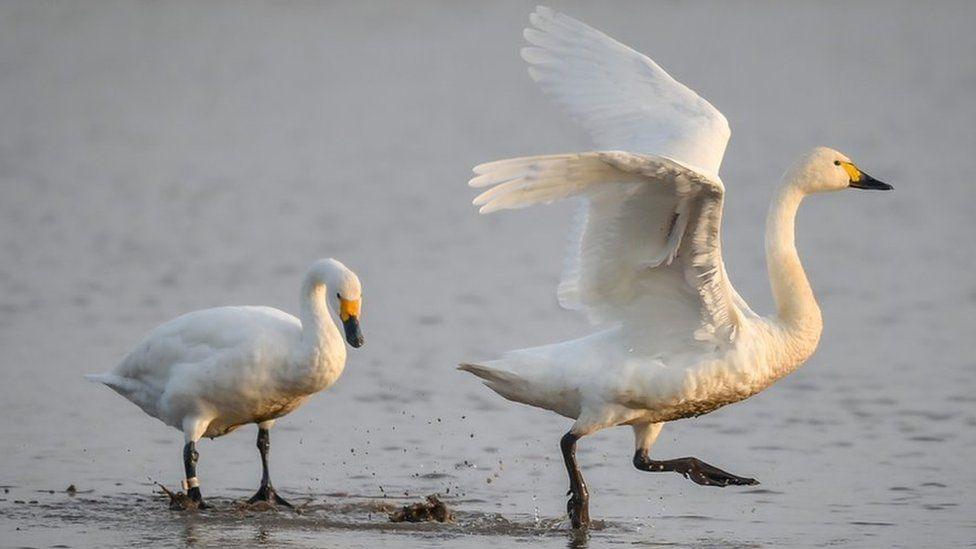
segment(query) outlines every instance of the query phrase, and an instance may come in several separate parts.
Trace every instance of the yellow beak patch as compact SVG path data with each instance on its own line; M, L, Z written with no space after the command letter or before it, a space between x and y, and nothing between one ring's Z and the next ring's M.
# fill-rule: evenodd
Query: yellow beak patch
M361 300L346 300L340 298L340 319L345 322L351 318L358 318L360 314L361 304Z
M863 175L861 171L852 163L848 162L842 162L841 165L845 170L848 174L851 182L858 182L862 179Z

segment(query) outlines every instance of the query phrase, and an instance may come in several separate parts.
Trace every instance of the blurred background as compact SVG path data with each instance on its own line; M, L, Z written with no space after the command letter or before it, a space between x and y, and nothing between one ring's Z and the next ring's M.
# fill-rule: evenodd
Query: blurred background
M0 457L0 545L120 546L205 544L481 546L502 535L510 543L566 546L565 475L556 444L570 422L553 414L508 403L453 367L460 361L490 358L504 351L586 334L585 319L559 309L555 297L571 210L569 204L479 217L466 184L472 165L497 158L590 149L585 135L534 87L518 55L530 2L5 2L0 3ZM583 440L580 457L593 497L590 514L606 523L591 536L608 543L691 546L961 546L976 538L976 408L974 212L976 152L976 4L877 2L555 2L551 5L647 54L728 116L733 133L721 174L728 191L723 231L726 266L739 292L760 312L772 311L761 240L766 206L785 168L807 148L822 144L842 150L873 176L895 185L895 193L840 193L808 199L798 219L798 248L824 311L826 327L819 351L803 369L747 402L667 426L653 451L662 458L691 455L763 482L757 489L707 490L674 475L647 475L631 467L631 431L617 428ZM181 435L81 374L110 370L149 329L185 311L226 304L265 304L296 313L300 278L313 259L339 257L364 281L364 349L350 351L345 374L335 386L277 424L271 461L276 485L287 498L314 500L328 509L303 516L190 517L170 513L152 495L151 478L175 488L182 476ZM251 427L201 446L200 476L210 495L241 499L254 491L261 472ZM438 491L463 519L457 527L385 529L383 516L344 516L340 505L371 498L417 498ZM62 492L70 483L86 493L71 497Z

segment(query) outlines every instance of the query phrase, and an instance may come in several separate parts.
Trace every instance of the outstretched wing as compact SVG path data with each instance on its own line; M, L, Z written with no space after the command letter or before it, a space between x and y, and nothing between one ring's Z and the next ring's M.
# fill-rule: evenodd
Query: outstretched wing
M595 324L621 323L625 329L636 331L634 339L662 352L670 344L683 347L689 339L719 343L732 341L746 308L740 310L738 297L727 278L721 256L720 230L724 190L721 181L662 156L612 151L530 157L497 161L477 166L471 187L490 187L473 201L485 213L578 197L584 202L577 232L578 236L559 287L559 301L564 307L585 311Z
M588 131L599 149L624 150L669 157L712 177L717 176L730 134L728 122L720 112L690 89L674 79L652 60L586 24L546 7L539 7L530 16L532 27L524 30L524 36L533 46L522 49L522 56L529 64L529 74L548 95Z
M520 158L488 163L476 167L472 187L490 187L474 200L483 213L570 198L582 200L574 243L558 290L562 306L585 311L595 324L619 324L632 333L631 341L659 352L686 350L688 339L719 344L733 340L744 317L753 315L728 281L721 255L720 233L724 188L717 174L730 133L726 118L703 98L674 79L650 59L581 22L541 6L530 17L533 27L525 30L525 38L533 45L522 50L531 78L589 132L598 146L609 151Z

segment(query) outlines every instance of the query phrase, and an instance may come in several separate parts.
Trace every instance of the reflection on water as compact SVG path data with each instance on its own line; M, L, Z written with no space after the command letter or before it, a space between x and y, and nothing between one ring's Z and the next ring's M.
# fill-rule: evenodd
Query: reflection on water
M221 538L229 533L225 526L216 527L205 521L199 521L192 519L184 519L183 524L183 534L181 538L186 546L199 546L203 547L221 545L229 541ZM275 532L281 528L262 524L250 525L243 524L239 527L243 530L239 543L248 546L282 546L282 541L276 538Z
M811 197L798 217L798 247L822 306L826 325L821 347L805 368L743 404L666 426L653 452L662 459L691 455L763 481L758 489L699 487L676 475L648 475L633 469L630 429L609 430L580 442L579 454L600 526L585 536L567 532L564 471L557 444L567 420L504 401L455 368L456 363L586 333L585 320L558 309L554 297L571 207L559 206L493 216L476 216L466 182L471 166L490 159L585 149L583 135L531 85L517 52L529 6L518 3L248 3L0 3L0 403L0 537L10 546L180 547L185 546L481 547L487 545L696 547L965 545L973 538L976 368L970 343L976 310L973 200L974 142L976 64L961 52L976 52L973 3L926 5L868 1L845 5L843 17L819 4L571 3L560 7L645 50L726 113L735 132L721 174L728 190L722 248L735 286L757 311L772 311L762 255L763 217L776 180L800 151L817 144L838 147L897 190L884 196L850 193ZM182 436L81 374L107 370L153 326L189 310L224 304L269 304L296 313L295 287L310 260L333 254L358 271L364 282L366 347L351 351L340 382L276 425L272 458L276 487L292 502L311 501L301 513L241 511L236 503L252 494L261 472L252 426L199 446L203 493L219 508L197 514L170 513L149 479L175 486L182 476ZM386 516L392 506L418 501L436 492L457 514L457 524L392 524Z
M568 541L567 545L568 549L587 549L589 546L589 532L582 531L572 531L568 533Z
M188 522L184 524L183 539L187 545L196 545L199 541L196 523Z

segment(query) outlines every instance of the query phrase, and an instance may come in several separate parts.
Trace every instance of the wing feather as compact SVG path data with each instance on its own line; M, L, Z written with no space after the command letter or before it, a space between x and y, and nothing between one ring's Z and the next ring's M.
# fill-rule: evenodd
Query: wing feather
M542 6L530 15L531 26L523 32L530 45L521 51L530 75L545 93L585 128L602 151L517 158L486 163L475 167L470 186L484 190L473 200L482 213L518 208L565 199L578 199L581 203L565 268L558 290L559 301L564 307L584 311L595 324L616 323L633 333L632 341L646 343L656 352L686 350L688 338L716 344L733 340L743 315L754 315L729 282L722 262L720 233L724 188L717 175L730 133L726 118L702 97L673 78L654 61L584 23Z
M721 181L704 176L668 158L614 151L519 158L479 165L472 186L484 186L486 181L497 182L474 200L484 213L573 198L582 200L569 256L557 294L563 307L585 311L595 324L627 322L647 313L641 309L658 307L673 313L654 328L659 333L681 331L698 339L731 340L741 316L722 263L719 233L724 192Z
M589 132L598 148L624 150L666 156L711 176L717 175L730 134L727 120L719 111L693 91L674 79L654 61L584 23L545 7L540 7L529 16L532 26L523 32L531 46L522 49L522 56L529 65L529 74L547 94Z

